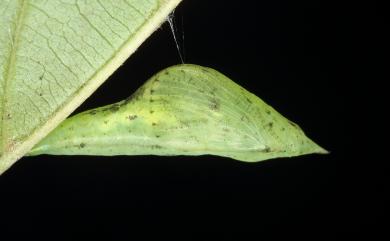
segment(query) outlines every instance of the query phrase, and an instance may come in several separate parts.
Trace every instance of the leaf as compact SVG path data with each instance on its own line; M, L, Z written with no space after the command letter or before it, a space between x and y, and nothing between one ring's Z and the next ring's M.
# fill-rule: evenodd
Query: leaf
M61 122L78 106L124 62L151 33L163 22L181 0L98 0L94 1L80 0L52 0L48 1L38 0L0 0L0 151L0 174L27 152L41 139Z
M46 154L69 155L145 155L149 154L158 155L199 155L208 154L224 156L244 161L259 161L279 157L287 157L313 153L325 153L327 152L305 136L302 130L295 124L285 118L257 97L244 89L220 73L212 69L194 65L177 65L161 71L150 79L129 98L118 103L83 112L68 119L62 123L30 152L30 155Z

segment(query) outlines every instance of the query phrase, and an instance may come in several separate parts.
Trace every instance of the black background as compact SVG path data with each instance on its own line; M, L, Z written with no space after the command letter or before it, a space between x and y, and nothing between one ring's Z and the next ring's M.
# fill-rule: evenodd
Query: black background
M183 46L182 35L184 31L184 53L186 62L215 68L264 100L287 117L300 125L311 138L330 151L331 155L312 155L287 159L279 159L250 164L215 156L192 157L155 157L151 156L83 157L42 156L22 159L0 177L0 232L8 231L15 235L20 234L50 236L58 240L81 240L80 235L109 240L120 240L124 238L157 236L158 241L176 237L186 240L240 240L250 236L252 240L261 240L265 234L309 236L317 241L328 235L352 235L370 231L375 235L385 224L379 220L384 216L384 170L354 157L346 143L351 138L346 131L348 84L345 72L347 59L349 19L338 4L325 1L240 1L184 0L175 13L179 42ZM168 25L164 24L140 47L138 51L95 92L76 112L112 103L127 97L152 75L163 68L180 63L176 48ZM375 15L375 8L366 8L367 13Z

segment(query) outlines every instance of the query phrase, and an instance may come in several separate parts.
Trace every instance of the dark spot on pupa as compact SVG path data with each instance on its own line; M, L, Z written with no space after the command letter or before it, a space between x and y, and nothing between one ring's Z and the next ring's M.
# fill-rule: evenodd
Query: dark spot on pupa
M40 93L39 92L39 96L42 96L44 94Z
M154 112L154 110L150 110L150 114L153 114Z
M267 146L264 150L263 148L263 152L267 153L271 152L271 148Z
M83 148L87 145L84 143L80 143L79 147L82 148Z
M215 87L213 87L212 90L211 89L209 93L214 96L215 96L216 91L217 93L217 88Z
M282 129L281 127L281 131L285 131L285 130L284 126Z
M250 104L252 104L252 102L247 96L246 98L247 102Z
M211 103L209 104L209 108L214 111L220 110L219 109L219 102L215 99L211 99Z
M43 75L42 74L39 78L41 81L43 79Z
M154 137L159 138L160 138L160 135L157 135Z
M133 120L137 118L139 116L135 115L130 115L127 117L129 120Z
M114 112L118 111L121 105L117 103L115 104L113 104L105 107L100 110L102 111L109 111Z
M185 127L183 128L189 127L190 124L189 121L182 120L178 121L180 122L180 126L178 127L182 128Z
M154 93L154 89L150 89L150 94L152 95Z
M269 128L272 128L273 126L273 122L269 122L268 125Z
M152 99L150 99L149 102L152 103L155 101Z
M270 115L271 113L271 111L269 110L264 111L266 112L266 114Z
M109 106L108 110L113 111L111 112L115 112L118 111L120 106L118 105L120 104L114 104L110 106Z
M105 119L104 124L108 124L108 121L106 120Z
M169 75L169 72L167 71L164 72L165 75Z
M248 118L244 115L242 116L241 116L240 120L243 121L248 121Z
M227 128L226 128L221 129L225 132L229 132L230 130Z
M97 112L97 110L92 110L88 112L88 114L93 115L95 115Z
M156 126L158 124L154 122L153 121L152 126Z
M163 146L157 145L151 145L151 149L161 149L162 147Z
M159 82L160 81L157 77L155 80L155 82Z

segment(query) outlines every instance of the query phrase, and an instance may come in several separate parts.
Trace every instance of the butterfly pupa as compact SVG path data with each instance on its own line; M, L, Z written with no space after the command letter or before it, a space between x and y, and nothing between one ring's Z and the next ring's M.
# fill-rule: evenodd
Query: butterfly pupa
M131 96L127 99L117 103L83 112L67 119L32 149L29 155L49 154L60 155L100 155L104 156L125 155L161 155L165 156L182 155L203 155L207 154L228 157L238 160L252 162L281 157L288 157L313 153L326 153L326 151L308 138L298 126L284 117L256 96L238 85L227 77L213 69L194 65L185 64L170 67L158 73L151 78Z

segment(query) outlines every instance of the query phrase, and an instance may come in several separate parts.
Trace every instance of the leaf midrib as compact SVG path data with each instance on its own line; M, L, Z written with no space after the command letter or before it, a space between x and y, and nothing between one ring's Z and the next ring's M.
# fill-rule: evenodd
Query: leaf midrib
M140 46L142 42L156 30L166 19L166 16L183 0L158 0L158 6L153 14L148 18L148 24L144 24L140 27L138 32L136 32L117 50L115 55L103 66L87 81L76 91L71 95L67 101L63 103L49 116L44 125L37 126L22 142L9 145L1 144L0 145L7 148L2 151L0 148L0 175L29 150L40 140L56 126L62 121L94 91ZM19 18L20 27L23 26L24 13L18 12L22 18ZM19 0L23 3L28 5L28 0ZM9 75L6 79L12 81L12 79ZM0 136L1 140L5 141L4 137ZM23 11L27 10L25 5Z
M6 133L6 124L8 119L12 118L7 111L7 96L9 88L9 82L12 78L15 73L15 68L17 45L18 47L20 36L21 30L25 18L25 14L27 6L27 0L18 0L19 7L17 12L15 28L10 29L11 35L11 49L5 69L4 73L3 94L0 98L0 102L2 105L2 114L0 122L1 128L0 138L3 139L2 145L0 148L0 153L4 153L9 147L8 139Z

